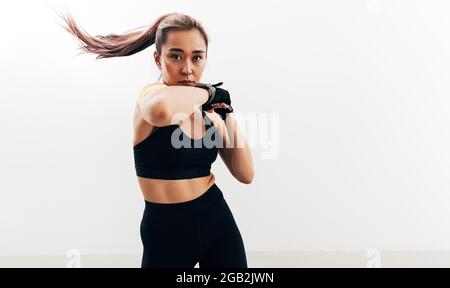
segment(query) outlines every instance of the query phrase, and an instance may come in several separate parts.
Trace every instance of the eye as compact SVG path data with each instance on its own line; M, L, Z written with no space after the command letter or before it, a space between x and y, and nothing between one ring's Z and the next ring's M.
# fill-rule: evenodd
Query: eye
M182 56L174 54L169 57L176 60L180 60L173 57L178 57L182 58L180 57ZM193 57L194 59L198 58L199 59L195 61L197 62L199 61L204 57L200 56L195 56Z

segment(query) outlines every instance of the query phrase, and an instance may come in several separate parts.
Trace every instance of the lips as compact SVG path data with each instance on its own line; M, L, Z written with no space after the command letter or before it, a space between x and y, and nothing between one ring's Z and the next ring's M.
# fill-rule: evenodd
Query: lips
M184 85L193 85L194 83L194 81L189 81L183 80L185 81L180 81L178 82Z

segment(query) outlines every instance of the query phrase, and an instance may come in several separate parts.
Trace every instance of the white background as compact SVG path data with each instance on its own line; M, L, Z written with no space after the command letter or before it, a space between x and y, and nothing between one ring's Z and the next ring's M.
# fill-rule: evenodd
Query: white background
M261 121L256 130L243 129L251 142L256 173L253 184L241 184L229 174L219 157L212 170L234 214L248 251L363 250L373 248L387 250L450 250L450 135L449 131L450 59L450 1L325 0L317 1L97 1L49 1L53 8L69 10L81 26L92 35L119 33L150 24L160 15L171 12L183 12L203 22L210 38L208 66L204 76L204 81L222 81L231 94L235 110L246 115L278 115L279 121L266 126ZM132 116L138 91L160 75L152 57L154 45L133 56L98 60L91 54L77 55L77 41L59 26L60 20L44 1L18 0L0 3L0 255L64 255L68 249L78 249L85 254L139 254L142 250L139 230L144 204L135 175L132 150ZM270 134L272 148L278 145L278 152L268 159L263 156L269 149L264 142L249 136L256 131L256 135Z

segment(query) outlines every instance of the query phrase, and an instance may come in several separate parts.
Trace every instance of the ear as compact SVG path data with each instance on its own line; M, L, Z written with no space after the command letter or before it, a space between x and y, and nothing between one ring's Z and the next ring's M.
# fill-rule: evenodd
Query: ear
M161 69L161 67L160 56L157 51L154 51L154 60L159 69L160 71Z

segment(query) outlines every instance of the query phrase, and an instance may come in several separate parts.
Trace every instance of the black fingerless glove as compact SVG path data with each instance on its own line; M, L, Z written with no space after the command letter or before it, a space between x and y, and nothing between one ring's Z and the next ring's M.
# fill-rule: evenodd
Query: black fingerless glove
M227 113L232 113L234 111L232 107L231 108L231 104L228 108L217 108L213 110L218 114L219 114L223 121L224 120L225 122L227 115Z
M205 89L209 92L209 96L207 102L202 105L201 107L203 111L211 109L212 104L219 103L224 103L230 106L227 108L217 108L213 110L218 113L224 121L226 118L226 114L234 112L231 106L231 100L229 92L227 90L217 87L222 85L224 82L218 82L220 83L212 84L197 83L193 86L196 87Z

